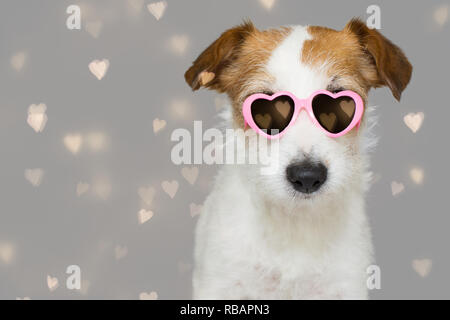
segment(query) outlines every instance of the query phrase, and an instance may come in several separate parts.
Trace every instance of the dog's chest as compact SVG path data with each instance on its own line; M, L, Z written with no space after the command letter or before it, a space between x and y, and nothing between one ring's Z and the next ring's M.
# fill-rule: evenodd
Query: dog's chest
M221 257L223 266L228 269L225 273L234 277L228 284L233 286L232 291L237 293L232 296L250 299L306 299L310 297L326 297L331 294L327 290L336 279L334 272L338 260L331 257L332 253L316 256L312 256L309 251L291 244L284 248L270 246L260 237L254 235L248 238L236 237L233 244L228 243L229 247L234 246L233 250ZM336 264L327 264L330 259L336 261Z
M240 299L307 299L313 297L322 298L324 297L329 298L331 293L327 290L331 286L330 281L331 277L329 272L325 269L315 271L317 265L306 269L302 268L294 269L289 270L275 267L269 264L263 265L257 263L252 264L247 267L242 263L242 270L233 270L236 277L232 288L230 288L234 293L234 297L240 297ZM334 298L338 298L337 294Z

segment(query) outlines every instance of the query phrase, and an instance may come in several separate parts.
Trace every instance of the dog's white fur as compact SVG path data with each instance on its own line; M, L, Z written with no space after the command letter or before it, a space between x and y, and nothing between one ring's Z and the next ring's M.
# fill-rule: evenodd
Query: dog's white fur
M368 297L366 268L374 262L371 235L365 211L364 194L370 182L369 163L366 151L375 143L370 134L370 113L368 109L360 129L338 139L329 138L311 122L306 112L302 111L294 126L289 129L279 142L280 164L276 173L269 175L260 175L260 166L250 165L224 166L217 176L213 190L205 202L196 230L195 266L193 279L194 299L364 299ZM299 26L294 28L272 54L265 68L275 80L271 85L273 92L281 90L290 91L300 98L305 98L315 90L324 89L330 81L326 64L314 69L301 63L300 57L302 44L309 36L307 29ZM288 164L304 159L326 163L328 170L328 179L319 191L308 197L296 192L287 180L285 171Z

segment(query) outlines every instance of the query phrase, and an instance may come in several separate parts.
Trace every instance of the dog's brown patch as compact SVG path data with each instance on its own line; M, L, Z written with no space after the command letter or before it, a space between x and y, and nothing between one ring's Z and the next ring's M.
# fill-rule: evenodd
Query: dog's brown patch
M358 93L366 100L367 94L370 87L369 82L365 79L370 78L375 80L377 77L377 72L375 68L365 56L361 48L356 36L348 32L342 32L323 27L315 26L311 26L307 29L313 39L306 40L303 46L302 53L302 62L317 68L325 65L329 77L338 79L340 86Z
M253 33L256 29L251 22L246 22L241 25L237 26L226 31L216 40L200 54L191 67L185 72L185 79L194 91L203 86L220 91L222 91L222 85L220 79L223 72L226 67L233 63L239 53L239 49L249 35ZM201 75L205 72L212 73L216 76L209 83L201 83Z
M274 78L264 69L273 51L279 44L290 32L290 28L282 28L263 31L257 30L250 35L242 46L238 57L233 65L230 66L222 78L224 91L227 92L233 104L233 116L237 124L243 124L242 107L243 100L250 94L267 90Z
M302 62L318 67L326 65L330 78L336 78L343 87L357 92L366 100L370 87L389 86L395 98L399 100L402 92L408 84L411 77L412 67L402 50L387 39L376 30L370 29L359 19L352 19L341 32L324 27L312 26L307 28L313 39L305 41L302 53Z
M376 67L378 75L376 80L368 79L372 87L387 86L391 89L392 93L397 100L400 100L401 94L408 84L412 75L412 66L403 52L399 47L394 44L375 29L369 29L364 22L358 19L353 19L344 27L344 32L350 32L356 36L364 53L368 56L371 61Z
M222 92L226 92L232 101L233 107L233 117L236 125L243 128L244 124L241 108L243 100L249 92L253 92L262 91L268 87L264 85L271 81L271 76L265 72L264 67L268 60L272 52L277 46L290 32L290 28L284 28L261 31L255 28L250 22L246 23L226 31L214 42L206 49L199 56L185 74L185 79L194 91L202 86ZM214 78L205 83L202 78L205 72L215 74Z
M390 88L394 96L399 99L411 77L412 67L400 48L396 46L383 36L376 30L371 30L361 20L353 19L340 31L333 30L328 28L315 26L307 27L312 39L304 41L301 58L303 63L328 72L328 76L341 87L359 93L365 101L370 88L386 85ZM250 94L267 90L273 82L273 77L264 69L275 48L288 36L292 29L288 27L261 31L254 27L250 21L225 31L221 36L202 52L185 74L185 79L194 91L203 87L227 93L233 105L233 116L235 125L242 128L244 124L241 108L244 99Z

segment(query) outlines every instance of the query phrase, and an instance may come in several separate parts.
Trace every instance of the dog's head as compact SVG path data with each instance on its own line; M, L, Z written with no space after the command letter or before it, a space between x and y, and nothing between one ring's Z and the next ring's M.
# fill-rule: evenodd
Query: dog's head
M331 92L350 90L359 94L366 103L369 89L386 85L398 101L409 82L413 68L400 48L395 45L377 31L370 29L358 19L353 19L340 31L314 26L297 26L261 31L248 22L228 30L202 52L185 74L185 79L193 90L204 87L226 93L232 102L233 123L236 128L251 129L245 128L242 112L242 106L245 98L255 93L271 94L280 91L289 91L299 98L304 99L317 90L325 89ZM355 128L340 138L331 138L313 124L306 112L301 112L295 123L279 140L280 165L275 175L265 176L250 170L255 186L272 197L281 200L294 196L298 199L314 199L321 196L337 195L349 186L359 182L354 181L357 173L361 173L364 168L361 150L362 133L365 126L364 116L360 129Z

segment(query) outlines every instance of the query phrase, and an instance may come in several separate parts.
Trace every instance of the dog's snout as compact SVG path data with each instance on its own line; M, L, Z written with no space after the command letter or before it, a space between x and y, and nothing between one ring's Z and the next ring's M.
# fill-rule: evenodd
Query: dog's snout
M312 193L318 190L323 184L327 178L327 168L321 163L314 163L307 161L305 162L297 163L289 165L286 170L287 179L290 181L293 186L297 191L308 194Z

